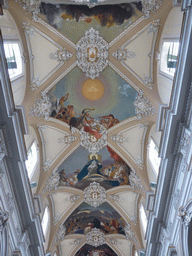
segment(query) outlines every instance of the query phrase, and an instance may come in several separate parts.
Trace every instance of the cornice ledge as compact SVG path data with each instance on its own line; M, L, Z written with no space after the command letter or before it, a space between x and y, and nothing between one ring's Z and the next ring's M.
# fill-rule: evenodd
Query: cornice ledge
M182 3L182 11L189 11L190 8L191 10L192 4L192 0L183 0Z
M191 54L192 50L190 46L192 23L192 10L191 8L191 13L187 16L184 24L183 27L182 41L180 47L180 54L179 54L177 70L176 70L173 90L172 95L172 99L170 103L170 108L167 110L165 122L160 151L159 156L164 159L167 152L168 142L170 135L171 131L171 127L174 120L178 120L179 116L179 113L178 108L180 107L181 103L180 101L184 99L184 91L187 95L188 91L186 88L190 84L186 81L186 77L190 77L190 69L188 68L191 64ZM182 89L182 94L181 92Z

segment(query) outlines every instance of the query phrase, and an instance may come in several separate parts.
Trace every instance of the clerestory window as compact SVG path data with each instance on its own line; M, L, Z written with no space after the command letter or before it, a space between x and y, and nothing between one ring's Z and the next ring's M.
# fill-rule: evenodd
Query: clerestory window
M27 153L28 159L25 161L26 167L28 174L29 179L30 181L32 177L35 170L35 167L37 163L37 149L36 142L34 141L31 146Z
M49 210L48 206L46 206L44 212L41 224L42 226L43 233L45 238L46 238L47 228L48 230L49 215Z
M149 145L149 159L153 169L155 172L156 176L158 176L160 163L161 159L161 158L158 157L159 150L153 139L151 137Z
M179 52L179 43L176 39L176 41L165 41L163 44L161 55L160 68L160 70L171 78L173 78L176 68L178 52Z
M19 43L15 41L5 41L3 45L4 45L4 49L7 62L9 76L11 80L18 78L22 73L23 72L23 68L21 54Z
M143 204L141 204L139 209L140 211L140 217L143 230L144 235L146 233L147 225L147 221L148 223L146 214Z

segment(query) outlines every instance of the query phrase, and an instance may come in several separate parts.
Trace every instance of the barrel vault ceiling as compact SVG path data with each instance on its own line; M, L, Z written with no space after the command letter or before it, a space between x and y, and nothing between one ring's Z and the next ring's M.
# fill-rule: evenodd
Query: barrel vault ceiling
M9 1L9 10L18 25L23 44L26 67L27 85L23 104L25 108L28 126L34 129L39 150L40 170L38 185L36 193L41 195L42 201L49 205L49 209L51 221L47 245L47 251L63 256L70 255L84 255L80 252L91 251L93 255L117 255L132 256L135 250L144 248L139 217L139 205L145 201L146 191L150 190L147 168L147 150L150 130L157 120L158 105L162 103L158 93L157 80L157 63L155 56L158 49L161 33L166 19L172 7L172 1L166 0L156 10L144 15L139 4L126 4L120 9L111 8L109 16L106 10L100 10L91 14L79 7L70 8L60 5L51 6L45 3L41 3L40 8L27 10L22 2ZM102 250L106 253L99 254Z

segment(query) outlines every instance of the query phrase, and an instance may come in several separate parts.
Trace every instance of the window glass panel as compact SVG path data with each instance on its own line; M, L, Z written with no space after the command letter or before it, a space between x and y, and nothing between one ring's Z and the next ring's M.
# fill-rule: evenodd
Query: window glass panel
M140 207L140 213L141 221L144 233L145 234L147 226L147 218L144 208L143 204L141 204Z
M8 67L8 71L10 78L11 79L21 74L22 72L22 61L21 54L20 50L19 45L17 42L13 42L9 43L10 42L4 42L4 46L5 54L7 62Z
M46 238L47 226L48 228L49 215L48 206L46 206L43 217L41 225L42 225L43 233Z
M160 163L161 159L158 156L159 149L158 148L153 140L153 139L150 140L149 149L149 159L155 171L156 175L158 175Z
M37 151L36 144L34 141L33 143L29 150L27 154L28 155L28 159L25 161L28 174L29 179L31 179L33 172L34 169L37 162Z
M179 47L179 42L175 42L177 41L173 42L164 42L161 54L161 62L160 67L161 71L162 71L172 76L174 75L176 67L178 53Z

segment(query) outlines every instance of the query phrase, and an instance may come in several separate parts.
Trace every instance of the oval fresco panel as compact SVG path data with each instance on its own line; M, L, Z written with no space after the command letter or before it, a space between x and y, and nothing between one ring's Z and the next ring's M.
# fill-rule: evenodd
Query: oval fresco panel
M66 221L64 224L66 228L66 235L73 234L82 234L86 235L89 232L94 228L96 228L103 232L105 234L120 234L125 235L124 230L125 225L125 221L123 219L108 203L104 203L96 208L85 203L82 203L70 216Z
M46 21L73 42L76 43L84 35L86 30L88 30L92 27L98 30L101 36L103 36L108 42L112 41L115 37L142 15L142 6L141 2L118 4L120 5L102 5L91 8L87 6L83 5L76 5L54 4L46 3L41 1L40 10L40 17Z
M129 166L108 146L100 150L99 154L90 154L87 150L80 146L80 147L73 152L60 166L58 169L60 176L60 181L59 186L70 186L81 189L85 189L92 181L99 182L105 189L109 189L121 185L129 185L129 177L131 170Z

